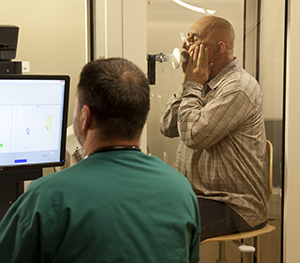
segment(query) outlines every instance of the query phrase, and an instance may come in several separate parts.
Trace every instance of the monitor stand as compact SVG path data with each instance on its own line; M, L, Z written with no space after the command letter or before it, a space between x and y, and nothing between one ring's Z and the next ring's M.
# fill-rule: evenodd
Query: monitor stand
M7 182L5 183L0 183L0 219L1 221L7 211L10 207L24 191L24 182Z
M18 61L1 61L0 59L0 74L22 74L22 62Z
M6 212L14 201L16 201L19 196L24 192L24 181L13 181L7 180L7 179L3 181L2 182L0 178L0 220L2 219ZM0 74L22 74L22 62L15 62L8 60L1 60L0 63ZM7 173L4 177L8 177Z

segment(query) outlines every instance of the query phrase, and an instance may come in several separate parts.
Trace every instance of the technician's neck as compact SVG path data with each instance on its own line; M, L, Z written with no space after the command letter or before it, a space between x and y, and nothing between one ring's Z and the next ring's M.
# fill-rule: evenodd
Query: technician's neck
M140 143L139 140L132 140L128 141L118 140L114 140L116 141L111 141L99 142L97 143L84 145L84 150L85 156L87 156L102 149L108 148L119 147L136 147L138 148Z

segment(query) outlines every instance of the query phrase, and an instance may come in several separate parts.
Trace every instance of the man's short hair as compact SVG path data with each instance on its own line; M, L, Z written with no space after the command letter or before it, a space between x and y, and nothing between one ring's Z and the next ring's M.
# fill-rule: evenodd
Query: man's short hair
M99 124L100 132L103 139L115 139L130 140L136 138L141 132L146 121L147 115L150 109L149 83L144 73L133 63L123 58L110 58L108 59L103 59L90 62L84 66L80 76L78 87L78 96L80 109L83 105L87 105L91 108L92 116L96 117Z

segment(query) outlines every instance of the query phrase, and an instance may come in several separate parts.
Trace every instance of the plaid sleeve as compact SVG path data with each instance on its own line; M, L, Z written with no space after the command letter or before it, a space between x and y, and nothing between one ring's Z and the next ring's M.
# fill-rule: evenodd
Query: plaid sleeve
M225 93L206 103L205 98L202 97L202 92L200 92L196 85L187 82L184 86L182 101L178 110L178 128L180 137L184 144L190 148L195 148L199 150L208 148L219 141L232 131L237 128L240 123L246 118L251 111L253 107L251 102L243 91L232 87L232 92Z

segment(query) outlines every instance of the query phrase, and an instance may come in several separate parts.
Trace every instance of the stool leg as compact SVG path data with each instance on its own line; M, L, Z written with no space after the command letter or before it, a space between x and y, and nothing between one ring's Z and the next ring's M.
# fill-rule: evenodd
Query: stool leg
M226 242L224 241L219 241L219 257L216 261L216 263L226 263L228 262L226 258Z

